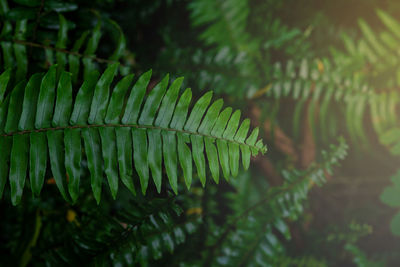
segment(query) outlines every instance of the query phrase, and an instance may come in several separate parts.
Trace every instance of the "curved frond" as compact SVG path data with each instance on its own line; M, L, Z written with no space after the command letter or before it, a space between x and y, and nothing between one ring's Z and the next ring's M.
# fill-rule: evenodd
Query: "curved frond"
M63 71L57 80L57 66L52 66L46 74L35 74L27 81L18 83L5 98L0 107L0 139L1 145L0 178L2 190L8 179L11 187L12 201L14 205L20 202L28 169L32 193L38 196L43 185L48 156L51 170L58 188L64 199L75 202L78 196L82 157L86 157L91 177L91 185L95 199L99 202L102 190L103 176L107 177L112 196L116 198L119 178L134 193L133 170L138 174L142 193L146 193L151 177L158 191L161 192L162 178L164 168L172 190L178 194L178 164L182 170L185 182L189 189L192 181L193 160L203 187L206 181L206 160L210 168L212 177L218 184L221 164L226 180L231 175L236 176L238 172L240 155L245 169L249 168L250 156L266 152L266 148L258 138L258 128L248 134L250 124L248 118L240 122L240 111L233 112L229 107L221 111L223 103L222 98L212 103L212 92L206 93L191 106L191 92L188 88L182 95L178 94L183 80L178 78L169 86L169 76L164 77L146 96L147 88L151 78L151 71L144 73L132 87L133 75L128 75L112 86L118 70L118 64L111 64L100 77L96 71L91 73L81 86L74 100L72 96L72 78L70 73Z

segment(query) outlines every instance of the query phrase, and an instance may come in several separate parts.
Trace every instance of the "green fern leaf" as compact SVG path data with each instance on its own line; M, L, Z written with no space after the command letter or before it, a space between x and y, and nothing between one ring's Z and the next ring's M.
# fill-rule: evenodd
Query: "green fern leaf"
M206 158L214 182L219 183L220 164L226 179L238 174L240 154L245 168L249 167L251 154L265 153L266 149L261 140L257 140L258 128L248 137L250 122L247 118L240 123L240 111L235 111L231 117L232 109L228 107L221 112L223 99L211 102L212 92L208 92L196 102L190 112L191 92L189 88L179 97L179 91L184 79L178 78L168 87L168 75L157 84L146 97L145 94L151 78L151 71L144 73L133 86L132 91L128 92L134 76L129 75L121 79L114 88L111 88L117 72L118 64L111 64L99 78L98 72L92 72L79 89L74 102L72 98L73 84L71 74L62 70L58 79L56 72L58 66L52 66L46 74L34 74L29 80L27 84L23 81L14 87L0 106L0 141L2 145L2 155L0 165L0 186L2 191L8 179L10 183L12 202L15 206L21 199L28 169L33 194L38 197L44 184L48 156L50 160L50 168L59 191L66 201L76 202L79 192L82 158L86 157L91 178L91 184L94 197L100 203L104 176L106 177L113 199L117 196L119 180L134 193L133 168L138 174L142 193L145 194L151 180L155 183L157 191L161 193L163 169L173 191L178 194L179 166L182 170L186 186L190 188L192 181L192 160L194 160L202 186L206 184ZM8 70L0 78L7 81L10 74Z

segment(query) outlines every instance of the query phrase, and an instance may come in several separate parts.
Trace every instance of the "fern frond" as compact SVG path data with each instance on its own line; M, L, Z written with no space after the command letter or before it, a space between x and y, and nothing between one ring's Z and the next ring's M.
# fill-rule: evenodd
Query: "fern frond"
M253 97L258 97L264 95L271 99L287 99L294 100L293 131L296 138L300 133L300 118L307 116L313 130L314 137L318 136L316 133L318 124L320 125L319 129L323 137L329 136L327 129L329 125L333 120L329 118L331 108L336 108L345 119L343 122L351 137L358 143L362 140L367 141L364 126L364 115L369 113L370 119L377 133L381 134L388 129L397 123L398 119L395 111L400 94L394 90L382 91L378 91L372 86L368 84L364 76L360 75L345 75L340 67L336 66L328 59L318 59L310 61L305 59L298 63L289 61L284 65L278 62L274 66L274 73L271 80L266 89L259 92L254 92Z
M73 102L71 73L62 72L58 82L56 73L57 66L52 66L42 79L42 74L34 74L27 83L22 81L16 85L6 97L0 107L0 137L2 145L2 159L0 163L1 185L5 184L7 177L10 183L13 205L20 203L28 169L33 195L39 195L44 181L44 177L48 155L52 173L62 196L67 200L76 201L78 194L82 153L81 141L82 139L91 177L91 184L95 199L100 201L104 171L107 177L111 192L115 199L118 188L118 177L133 192L135 192L132 174L134 166L139 176L142 194L145 194L150 180L150 171L158 192L161 191L162 161L173 192L178 193L178 162L181 167L187 187L190 187L192 180L193 158L202 186L206 181L206 157L214 180L218 184L220 164L226 179L238 173L240 153L245 170L249 167L251 155L256 155L260 152L265 153L266 149L261 140L257 140L258 128L248 135L250 121L246 119L240 123L240 110L233 112L229 107L221 111L224 100L220 99L211 104L212 92L206 93L195 103L190 112L191 90L187 89L179 98L179 91L183 78L176 79L168 89L168 75L152 89L145 99L146 90L151 78L151 71L144 73L129 91L134 75L128 75L118 82L110 94L110 88L118 69L118 64L111 64L99 78L98 72L94 72L83 82Z
M303 211L304 202L307 198L308 193L315 184L320 186L326 181L325 177L327 173L332 174L332 168L338 164L346 156L348 147L344 140L340 137L338 145L331 145L330 150L322 153L322 159L320 163L314 165L303 171L298 170L284 171L282 174L285 179L284 184L278 187L273 187L267 192L266 196L254 204L248 207L237 216L235 217L222 229L217 226L213 225L212 236L209 242L213 244L210 248L210 254L209 259L215 261L213 265L220 266L249 266L256 265L279 266L280 260L284 253L284 248L280 236L286 239L291 239L289 228L284 220L296 220Z
M118 212L116 216L106 216L98 212L92 212L80 216L65 229L74 234L56 249L48 249L39 253L35 256L57 265L78 265L84 263L96 265L100 264L114 266L119 263L123 266L129 266L134 265L147 266L150 262L158 260L168 253L173 253L177 247L186 241L187 237L195 231L199 222L198 218L189 218L184 223L178 220L184 210L173 201L162 199L155 199L144 203L136 203L135 209L129 210L125 209Z
M385 260L374 261L370 259L369 258L364 251L363 251L355 245L351 244L345 244L345 249L352 254L353 258L353 262L356 266L361 267L380 267L387 266L387 264Z
M211 66L219 71L210 74L205 70L200 73L202 84L207 83L207 86L216 86L216 83L222 84L221 90L238 95L243 96L247 89L253 87L256 82L264 73L260 66L264 67L261 52L261 40L250 35L247 29L249 10L249 4L247 0L227 0L225 1L197 0L191 2L188 6L191 12L191 20L194 26L206 26L204 32L199 36L206 44L215 47L215 50L208 51L203 55L196 55L196 58L205 63L206 67ZM224 77L232 68L236 73ZM234 90L231 89L235 82L240 82L236 85ZM202 54L201 50L198 54ZM235 81L231 81L232 77ZM210 85L210 81L214 82ZM239 74L239 77L234 77Z
M336 63L342 66L349 71L363 73L370 84L378 90L397 87L400 82L398 78L399 71L398 68L399 64L398 55L399 57L398 47L400 44L400 37L398 33L400 32L400 26L399 22L387 13L378 9L377 14L383 25L380 29L373 29L365 20L359 19L359 27L363 36L354 41L348 36L343 33L343 38L346 51L343 52L334 50L334 59Z
M108 59L95 57L98 49L103 31L102 27L103 21L99 18L96 26L90 31L84 31L76 41L71 42L70 38L71 22L67 21L60 11L69 11L71 7L69 3L64 3L58 6L56 5L46 4L46 10L57 12L59 20L58 25L52 27L59 28L54 43L49 43L45 40L42 44L31 41L36 33L31 30L28 26L31 21L36 18L36 14L33 18L21 19L16 18L15 22L11 19L9 14L16 8L9 10L7 0L1 0L0 18L3 23L3 27L0 39L0 45L2 49L2 55L4 62L4 69L12 68L16 67L16 80L20 80L26 78L29 66L33 64L39 64L43 69L55 62L58 64L58 74L65 69L72 73L72 80L74 84L77 82L80 71L81 65L83 65L83 79L87 78L88 75L97 68L96 62L103 63L112 63L119 62L119 60L125 50L126 42L124 35L118 24L109 19L105 21L106 26L116 30L111 39L115 39L115 47L114 51ZM40 61L35 63L31 57L28 63L27 47L36 48L35 52L40 52L34 57ZM47 33L48 29L42 31ZM54 35L54 32L49 33ZM96 13L94 14L99 17Z
M278 238L276 233L280 233L280 230L284 230L286 234L289 230L288 226L283 221L279 220L285 228L276 229L273 224L266 222L266 218L272 219L270 216L260 217L251 215L237 225L237 229L231 234L224 244L219 254L215 255L212 266L267 266L274 265L277 259L284 255L284 247L281 240Z
M189 4L189 7L191 11L191 16L194 26L204 25L208 25L208 28L202 33L201 38L205 40L207 44L216 44L222 47L227 47L234 45L238 51L242 50L248 42L249 38L248 33L246 33L246 24L249 10L247 1L240 0L218 1L194 1Z

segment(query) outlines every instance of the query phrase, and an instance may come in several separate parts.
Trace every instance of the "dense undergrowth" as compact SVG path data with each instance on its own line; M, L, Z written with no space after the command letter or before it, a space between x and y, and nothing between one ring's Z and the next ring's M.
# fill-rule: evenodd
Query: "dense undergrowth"
M59 0L0 0L0 266L11 266L313 266L396 266L399 262L400 208L398 161L400 153L400 127L398 117L400 74L400 5L395 1L354 1L204 0L162 0L152 1L130 0L63 1Z

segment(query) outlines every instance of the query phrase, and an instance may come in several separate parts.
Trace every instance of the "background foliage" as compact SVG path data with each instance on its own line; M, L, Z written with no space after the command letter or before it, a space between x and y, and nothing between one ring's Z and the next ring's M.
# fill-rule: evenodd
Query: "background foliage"
M400 25L400 6L397 1L359 0L345 1L279 0L162 0L152 1L130 0L63 1L59 0L2 0L0 8L1 23L0 46L1 50L0 103L10 101L18 83L25 78L33 85L45 73L55 76L77 102L80 84L93 85L100 78L91 72L109 73L109 85L96 90L92 107L107 115L104 106L112 106L113 97L119 99L116 81L132 79L131 72L149 83L149 96L162 90L173 92L174 84L167 89L166 74L170 73L169 79L190 88L196 102L209 90L223 99L226 106L242 110L243 116L251 119L252 127L259 126L261 138L268 144L268 155L253 158L250 170L238 169L236 177L231 177L237 170L236 164L223 166L224 153L218 154L224 179L218 179L210 144L203 159L194 159L193 170L201 161L208 163L204 173L193 171L193 182L188 182L188 172L171 173L170 164L160 169L150 160L151 176L133 173L133 179L124 178L122 169L117 170L122 179L110 173L93 177L93 160L83 157L78 180L69 176L68 189L73 201L63 198L60 182L54 169L42 168L43 188L27 180L25 185L33 189L17 194L14 186L2 178L0 208L0 263L6 266L78 265L158 266L397 266L400 262L398 251L400 244L398 161L400 138L398 111L400 76L399 61ZM0 121L3 138L17 126L26 131L33 122L28 111L25 125L6 125L6 119ZM90 147L87 136L84 145L75 155L86 154ZM0 161L4 160L8 143L2 139ZM166 137L156 136L144 136L143 140L155 141ZM100 204L98 189L110 185L111 190L103 190ZM101 103L99 95L107 95L107 101ZM89 124L105 118L89 118ZM112 83L117 68L120 76ZM147 187L149 176L155 182ZM56 123L53 118L42 123ZM145 76L150 68L154 74ZM215 144L219 151L223 145Z

